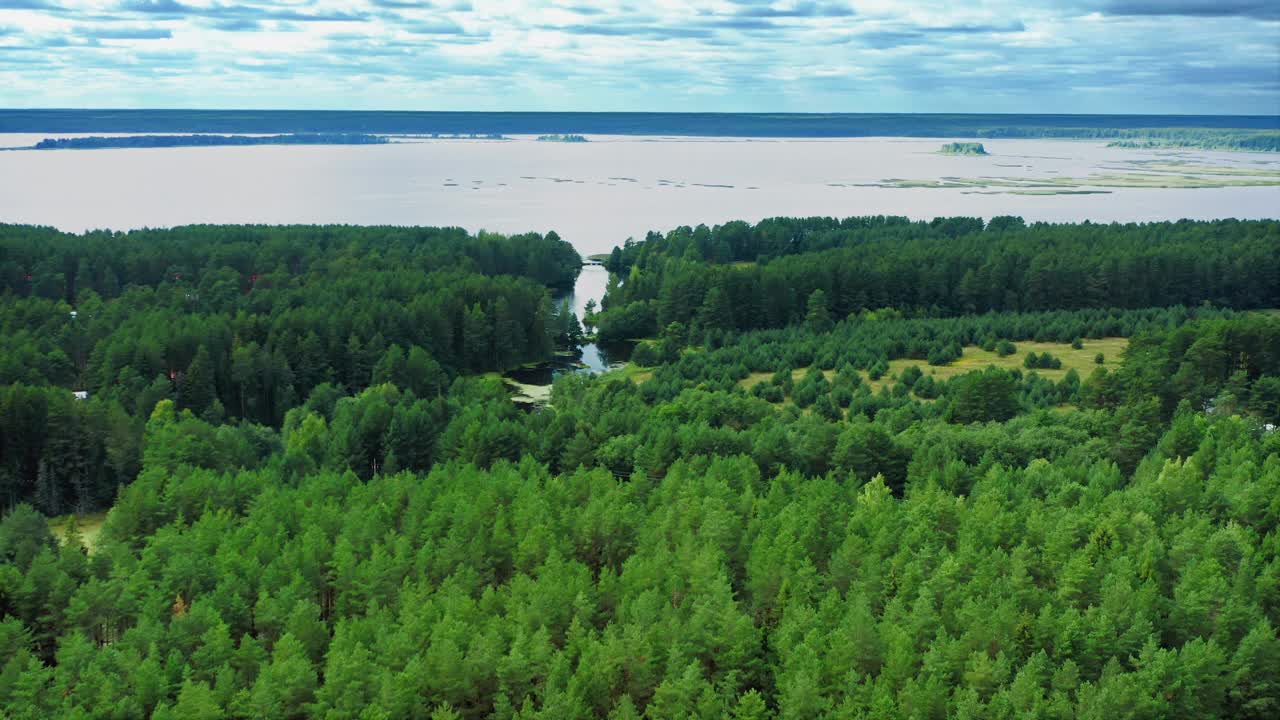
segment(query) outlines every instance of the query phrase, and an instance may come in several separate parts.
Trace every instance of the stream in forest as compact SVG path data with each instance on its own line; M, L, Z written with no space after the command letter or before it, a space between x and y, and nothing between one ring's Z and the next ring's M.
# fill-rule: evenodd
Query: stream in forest
M512 370L504 374L504 378L516 393L513 400L527 404L545 404L551 384L557 376L567 373L599 374L622 366L628 358L632 347L631 343L602 344L594 342L588 342L581 345L574 354L559 354L548 362ZM608 285L609 273L603 266L596 264L584 264L571 293L556 298L556 302L568 302L575 316L581 323L588 302L594 299L598 307Z

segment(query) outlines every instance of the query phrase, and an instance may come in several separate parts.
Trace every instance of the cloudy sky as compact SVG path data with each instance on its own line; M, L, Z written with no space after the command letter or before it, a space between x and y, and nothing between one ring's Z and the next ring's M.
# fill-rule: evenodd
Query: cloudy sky
M370 0L283 0L252 2L207 0L0 0L0 107L147 107L495 110L1219 113L1280 114L1280 0L660 0L649 2L610 0Z

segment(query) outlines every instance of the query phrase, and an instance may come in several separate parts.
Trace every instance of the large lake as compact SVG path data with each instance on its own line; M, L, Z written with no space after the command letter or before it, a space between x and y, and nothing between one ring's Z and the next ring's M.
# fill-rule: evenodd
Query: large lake
M604 252L627 238L677 226L779 216L895 214L924 219L945 215L1021 215L1032 221L1137 221L1188 218L1273 217L1280 213L1280 188L1275 185L1204 188L1131 187L1136 172L1186 185L1182 169L1213 170L1199 177L1243 184L1280 178L1280 158L1270 154L1109 148L1101 141L983 140L990 156L947 156L936 152L947 139L727 139L594 136L588 143L539 142L527 137L500 141L440 140L369 146L280 146L0 152L0 222L47 224L71 231L201 223L332 223L449 225L503 232L556 230L585 254ZM45 135L0 135L0 147L27 146ZM1051 183L1094 194L1057 194ZM1084 191L1072 179L1092 179ZM918 187L922 185L959 183L952 187Z

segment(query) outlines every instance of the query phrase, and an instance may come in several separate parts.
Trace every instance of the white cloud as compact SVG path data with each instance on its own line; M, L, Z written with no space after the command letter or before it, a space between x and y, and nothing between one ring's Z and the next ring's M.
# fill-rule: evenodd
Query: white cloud
M1271 20L1265 1L1231 0L1215 5L1197 0L981 0L961 6L944 0L659 0L643 4L609 0L437 0L431 4L391 0L286 0L233 3L228 0L0 0L0 90L4 106L309 107L392 109L467 109L824 111L1280 113L1280 24Z

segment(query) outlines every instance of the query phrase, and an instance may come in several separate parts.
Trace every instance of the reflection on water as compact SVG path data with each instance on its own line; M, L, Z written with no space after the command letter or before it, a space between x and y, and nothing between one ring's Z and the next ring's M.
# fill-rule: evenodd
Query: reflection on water
M598 374L622 366L629 357L632 348L630 343L603 345L591 343L581 346L579 354L571 356L558 356L553 360L531 367L519 368L506 372L505 377L524 385L549 385L560 375L567 373Z
M559 355L551 361L532 367L520 368L505 373L507 378L523 385L545 386L551 384L557 376L567 373L597 374L622 366L629 358L632 348L632 343L592 343L583 344L574 355ZM579 274L573 292L559 299L568 302L574 314L581 323L587 303L594 299L598 307L608 285L608 271L600 265L585 265Z
M609 273L602 265L584 265L576 282L574 291L566 297L576 317L581 321L585 314L587 302L594 300L598 306L607 289ZM580 372L600 373L619 366L629 358L631 346L625 343L616 343L607 345L596 343L588 343L581 347L580 363L585 366L576 370Z

